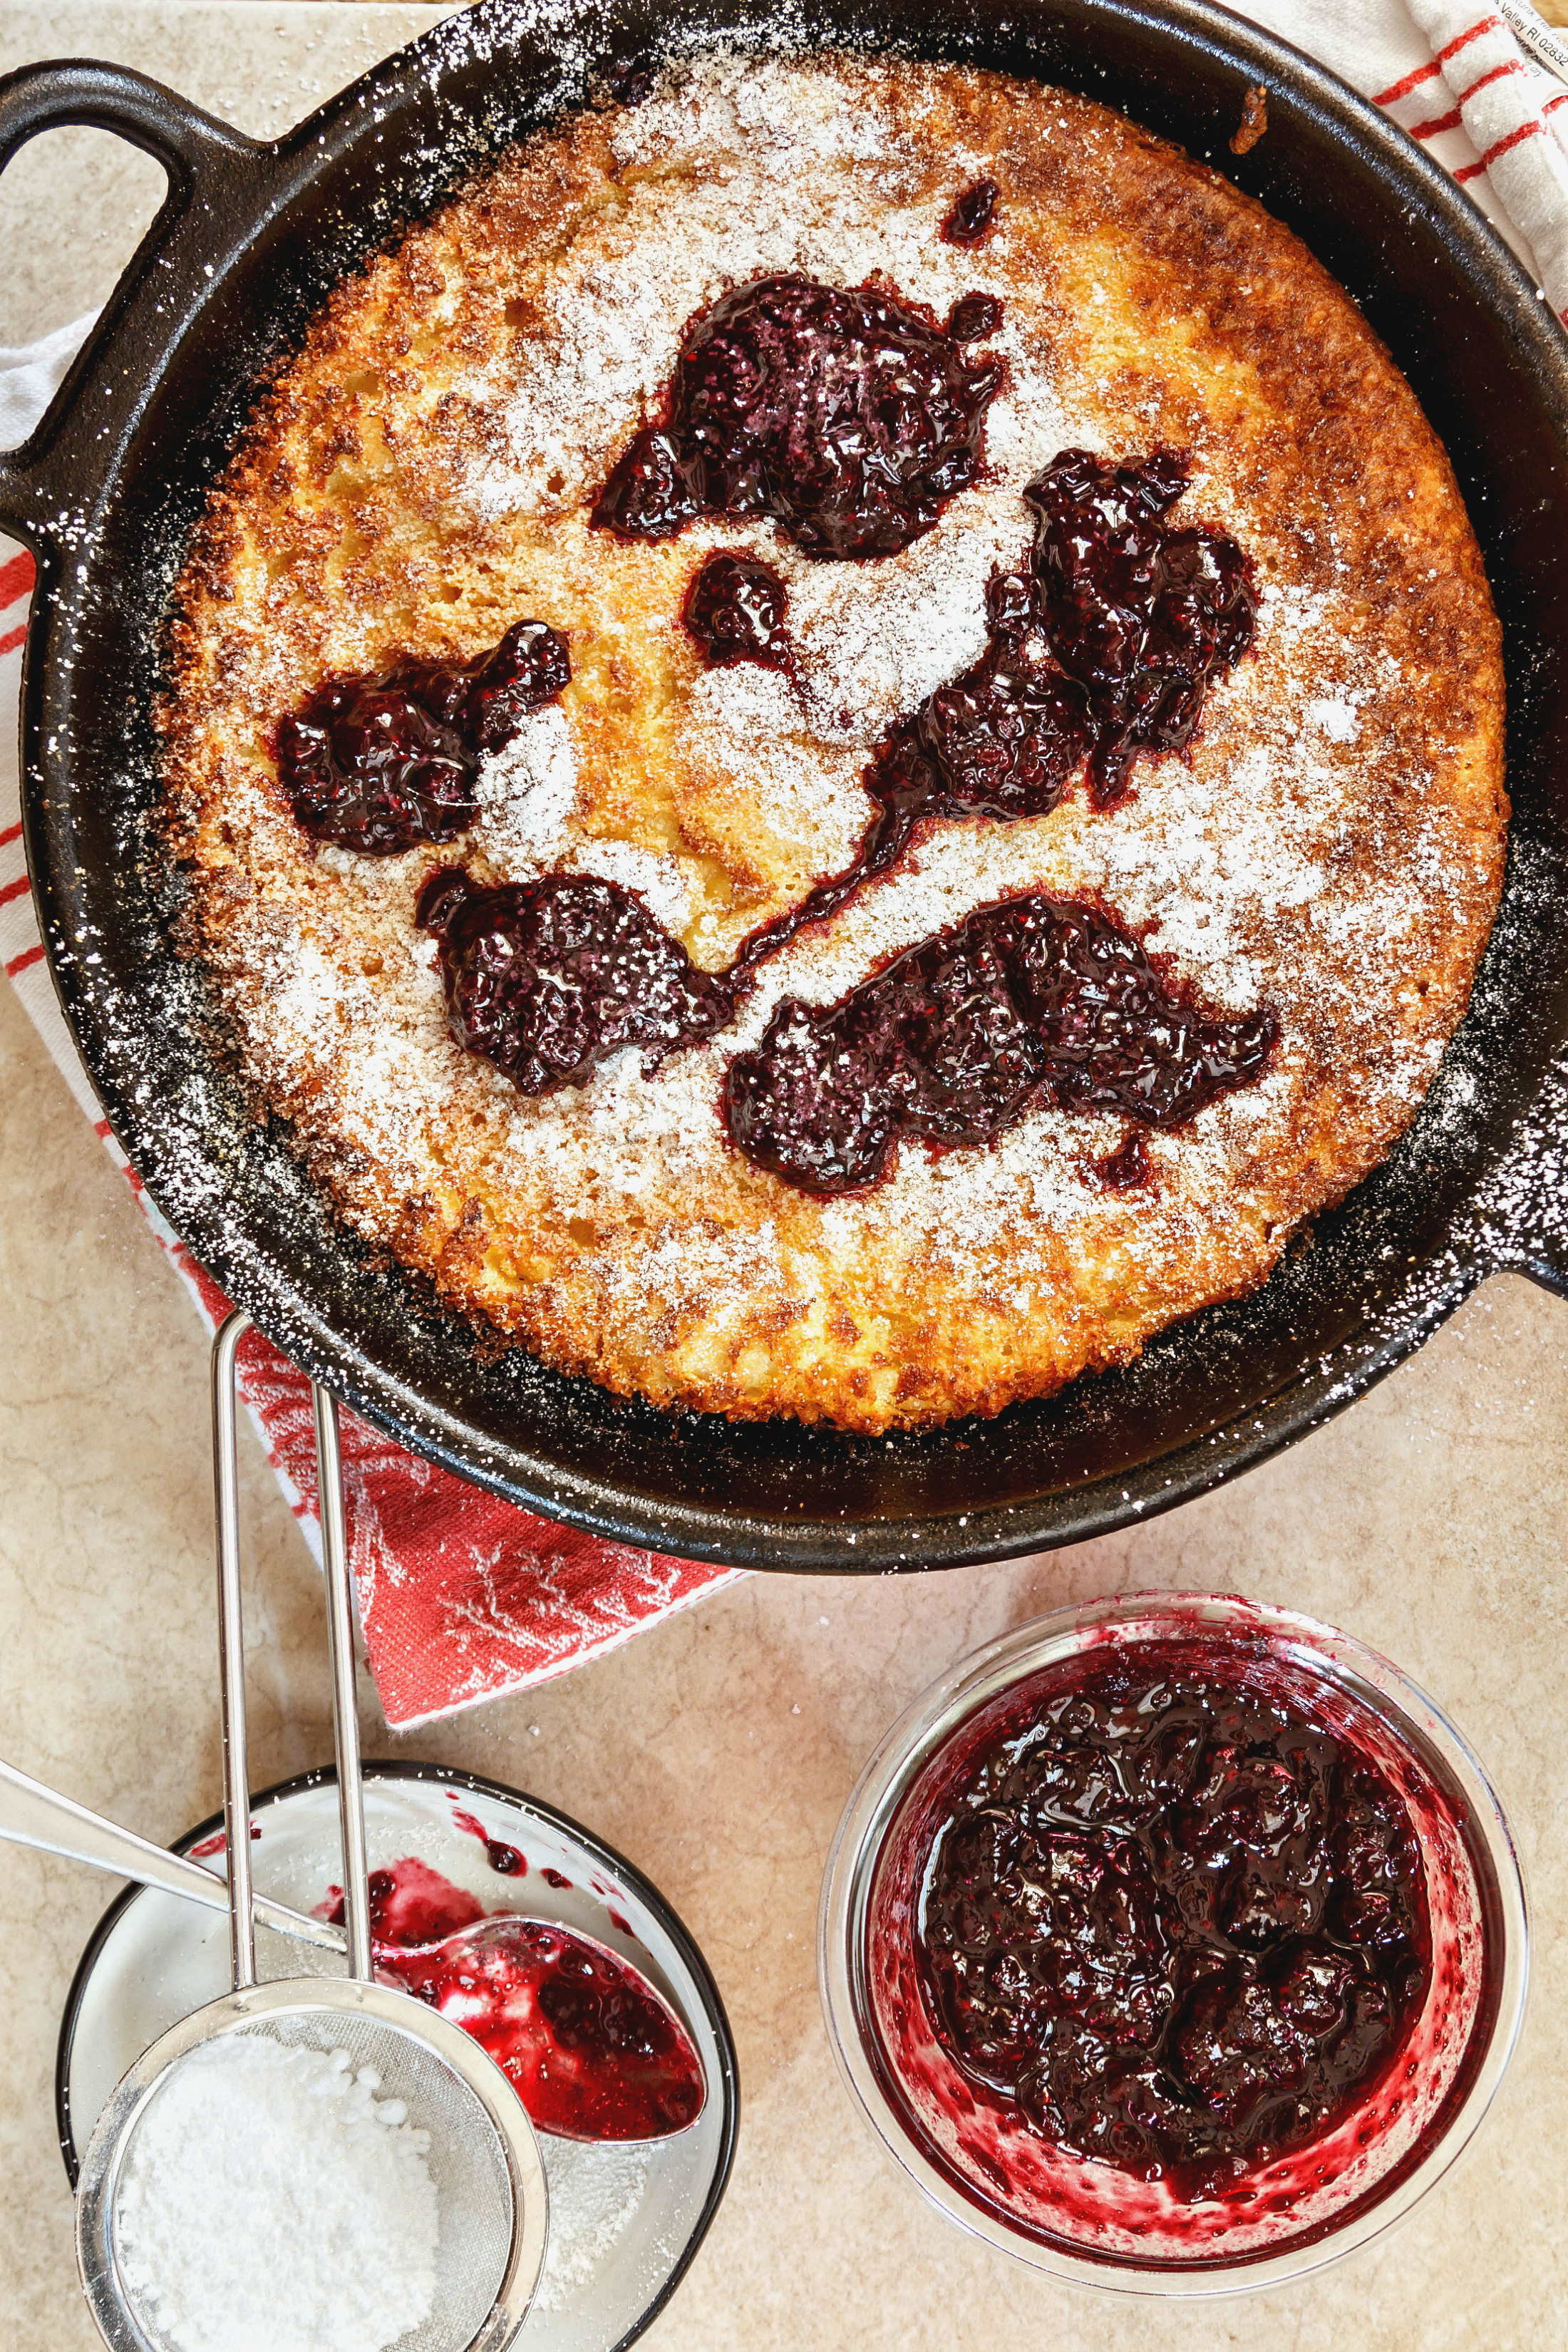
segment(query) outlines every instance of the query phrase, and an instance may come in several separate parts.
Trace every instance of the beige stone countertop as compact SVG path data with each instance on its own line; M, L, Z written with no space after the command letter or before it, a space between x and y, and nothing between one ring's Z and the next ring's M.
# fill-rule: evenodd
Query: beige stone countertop
M889 1580L753 1578L550 1687L398 1738L362 1685L366 1752L426 1757L519 1784L590 1824L646 1870L681 1912L716 1970L738 2042L744 2092L739 2155L729 2195L683 2288L645 2340L652 2352L1026 2347L1110 2352L1509 2352L1568 2343L1568 1864L1558 1826L1568 1698L1568 1308L1513 1277L1492 1279L1414 1361L1344 1416L1234 1486L1119 1537L1005 1567ZM1058 1602L1124 1588L1229 1588L1337 1622L1400 1661L1470 1736L1509 1808L1531 1882L1535 1979L1522 2047L1478 2144L1399 2231L1296 2290L1202 2306L1156 2305L1057 2289L940 2222L892 2171L847 2104L826 2048L814 1977L814 1922L821 1871L838 1813L869 1748L910 1697L969 1646ZM219 1802L205 1349L187 1301L7 988L0 992L0 1755L149 1835L171 1839ZM0 2343L6 2352L85 2352L95 2339L74 2278L69 2197L55 2139L51 2080L58 2021L76 1958L113 1887L82 1869L0 1846ZM256 133L279 130L439 11L240 4L4 9L0 70L47 55L101 54L145 68ZM41 138L0 184L0 342L25 341L100 300L159 194L154 168L100 133ZM320 1580L249 1435L245 1465L254 1773L258 1786L330 1759Z

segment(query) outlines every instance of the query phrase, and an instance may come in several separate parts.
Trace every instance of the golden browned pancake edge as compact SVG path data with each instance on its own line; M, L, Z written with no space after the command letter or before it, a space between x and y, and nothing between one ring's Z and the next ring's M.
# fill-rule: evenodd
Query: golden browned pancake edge
M509 152L488 176L339 288L268 393L209 505L177 589L163 730L171 846L192 874L183 943L213 976L257 1113L280 1115L346 1221L483 1328L623 1393L748 1418L784 1413L872 1431L1000 1409L1133 1356L1165 1324L1263 1281L1292 1234L1382 1160L1417 1108L1464 1008L1500 898L1506 831L1500 631L1453 472L1412 393L1352 304L1289 232L1217 175L1101 107L1039 87L962 68L828 58L708 61L637 109L590 112ZM818 937L797 940L731 1034L647 1077L623 1062L573 1095L530 1101L447 1038L430 944L411 923L419 880L439 862L499 880L562 864L629 879L714 969L754 924L845 860L870 810L858 776L885 724L980 652L984 577L1028 544L1022 484L1063 446L1089 444L1119 459L1176 445L1195 468L1176 516L1231 531L1254 556L1264 593L1255 648L1211 694L1191 761L1139 761L1132 801L1097 814L1079 782L1053 815L1015 826L944 826ZM1025 888L1103 897L1219 1005L1274 1004L1283 1034L1269 1078L1151 1141L1152 1189L1114 1194L1091 1176L1123 1124L1040 1108L994 1149L932 1157L910 1145L881 1192L825 1202L791 1191L730 1149L716 1108L724 1062L785 989L823 1001L970 908ZM849 285L875 272L939 313L971 286L999 295L1010 381L988 424L989 479L904 555L870 565L807 563L760 523L704 522L661 544L626 546L586 527L593 493L668 376L685 320L729 282L784 267ZM575 674L559 711L539 719L468 839L383 861L313 851L288 812L270 749L275 722L326 675L374 671L401 651L467 658L527 614L567 631ZM763 551L788 578L804 684L701 668L678 616L691 570L716 545ZM973 255L940 244L936 230L956 189L984 173L1001 186L994 236Z

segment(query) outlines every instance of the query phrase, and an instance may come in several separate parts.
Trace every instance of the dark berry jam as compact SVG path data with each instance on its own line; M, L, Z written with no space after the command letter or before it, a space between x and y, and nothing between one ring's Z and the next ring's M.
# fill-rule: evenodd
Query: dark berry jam
M605 76L605 93L616 103L626 106L639 106L649 94L657 79L658 62L651 51L633 48L613 50Z
M1088 690L1096 738L1089 769L1095 804L1108 806L1124 795L1135 755L1181 751L1194 736L1208 682L1234 664L1252 640L1257 607L1253 562L1233 539L1195 526L1172 530L1164 518L1188 483L1187 459L1167 449L1119 467L1082 449L1060 453L1024 492L1037 517L1034 564L1037 600L1052 655Z
M965 186L953 200L942 222L940 234L944 242L964 247L979 247L992 227L999 189L996 182L984 177Z
M526 1876L528 1869L527 1859L519 1849L502 1841L493 1839L473 1813L458 1809L451 1816L454 1826L475 1838L483 1845L489 1866L499 1874Z
M886 1178L905 1137L942 1148L991 1142L1040 1100L1074 1111L1117 1111L1148 1127L1176 1128L1222 1094L1254 1081L1266 1068L1279 1030L1267 1009L1228 1021L1201 1006L1188 989L1169 980L1136 940L1110 915L1090 906L1027 894L986 908L904 954L828 1007L786 996L774 1011L757 1050L736 1056L726 1074L722 1108L732 1140L747 1158L800 1189L825 1195L867 1187Z
M1250 560L1233 541L1194 528L1172 532L1160 519L1187 481L1186 461L1165 451L1116 470L1084 452L1066 451L1034 480L1026 494L1039 517L1031 562L987 583L987 649L970 671L937 688L912 716L893 722L862 779L879 809L850 865L747 937L734 969L745 976L809 924L824 920L900 858L922 822L970 818L1012 821L1050 814L1087 754L1092 800L1103 807L1124 796L1134 756L1184 749L1196 730L1206 684L1249 644L1256 607Z
M486 1912L471 1895L412 1856L370 1874L368 1885L375 1973L435 2008L470 2034L501 2065L536 2126L568 2137L606 2141L663 2137L692 2121L701 2107L704 2086L700 2058L679 2019L630 1967L605 1948L551 1922ZM321 1910L341 1923L342 1892L334 1886Z
M1016 628L1011 622L1016 595L1030 596L1027 583L1013 576L991 583L992 637L986 651L968 672L935 689L911 718L895 721L861 779L879 809L848 866L817 883L800 901L748 934L732 969L742 982L804 928L826 919L871 879L894 866L921 824L945 818L1006 821L1047 814L1058 806L1093 739L1086 691L1055 667L1040 647L1031 653L1021 642L1028 619Z
M1133 1126L1116 1150L1093 1163L1095 1175L1105 1188L1111 1191L1124 1191L1146 1187L1152 1180L1152 1171L1144 1130Z
M510 741L528 714L558 695L571 677L565 638L543 623L523 619L510 628L498 646L467 664L437 664L405 656L384 678L330 679L278 726L279 772L300 825L314 838L370 855L395 855L419 844L447 842L471 825L479 812L474 789L480 756Z
M996 298L984 292L972 291L960 298L952 307L945 331L954 342L964 343L984 340L996 332L1002 323L1003 305Z
M1082 761L1091 740L1083 689L1049 665L1018 656L997 641L969 672L934 690L910 721L894 730L879 751L869 787L884 807L915 815L1014 820L1047 814L1059 803L1070 775Z
M937 2037L969 2078L1014 2103L1027 2128L1066 2149L1201 2200L1322 2135L1365 2102L1413 2033L1431 1979L1431 1936L1421 1857L1405 1800L1379 1764L1315 1717L1277 1666L1238 1659L1234 1645L1199 1638L1089 1651L1026 1685L943 1792L921 1873L916 1941L921 1987Z
M719 551L709 556L696 572L684 602L682 618L689 633L698 644L709 667L722 667L747 661L775 669L787 666L789 649L784 628L788 602L785 583L774 569L762 560Z
M897 553L933 527L946 500L973 483L980 466L985 410L1003 381L999 361L973 358L922 310L881 289L838 289L796 275L780 275L736 288L688 324L660 423L639 433L614 468L595 507L595 523L629 538L664 539L700 514L769 515L805 553L823 558L863 558Z
M597 1064L624 1048L640 1048L649 1068L677 1047L700 1041L731 1020L734 995L728 982L702 971L632 891L595 876L552 873L530 883L481 887L458 869L440 869L426 880L416 905L416 920L438 937L449 1032L459 1045L493 1062L526 1096L584 1084Z

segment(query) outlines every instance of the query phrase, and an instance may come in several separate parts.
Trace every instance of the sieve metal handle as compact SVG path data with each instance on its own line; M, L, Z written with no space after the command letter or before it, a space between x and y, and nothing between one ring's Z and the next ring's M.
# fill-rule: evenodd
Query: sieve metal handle
M219 1654L224 1764L224 1815L227 1846L232 1985L237 1992L257 1983L250 1845L242 1597L239 1547L236 1414L237 1349L251 1324L248 1316L237 1309L220 1327L213 1345L212 1375Z
M224 1811L228 1849L232 1979L236 1992L257 1982L253 1917L256 1901L251 1871L243 1622L238 1524L236 1393L238 1345L251 1327L249 1316L236 1309L216 1332L212 1359L216 1526L218 1577L218 1626L225 1775ZM368 1897L368 1872L354 1671L353 1615L342 1487L340 1436L335 1400L313 1382L319 1511L325 1575L342 1843L344 1918L351 1974L365 1984L374 1981Z
M365 1983L374 1979L353 1640L353 1603L342 1491L340 1438L336 1402L322 1388L312 1384L318 1473L318 1500L327 1602L346 1927L351 1974Z

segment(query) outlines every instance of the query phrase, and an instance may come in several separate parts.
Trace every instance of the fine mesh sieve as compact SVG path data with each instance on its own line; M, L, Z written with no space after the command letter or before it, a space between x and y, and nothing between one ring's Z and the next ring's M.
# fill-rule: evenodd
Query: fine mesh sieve
M214 1352L215 1446L226 1807L234 1989L164 2032L120 2084L100 2116L82 2165L77 2210L77 2259L99 2333L114 2352L176 2352L124 2275L117 2233L121 2182L135 2136L180 2067L226 2036L263 2033L286 2045L346 2053L353 2073L374 2069L377 2098L403 2100L411 2124L429 2134L426 2166L437 2192L439 2236L434 2306L427 2321L397 2339L397 2352L502 2352L521 2332L543 2263L548 2217L544 2175L531 2126L507 2076L466 2032L408 1995L373 1981L348 1575L335 1408L319 1389L314 1399L343 1851L344 1908L351 1975L256 1983L234 1435L234 1358L248 1319L237 1314L222 1328Z

